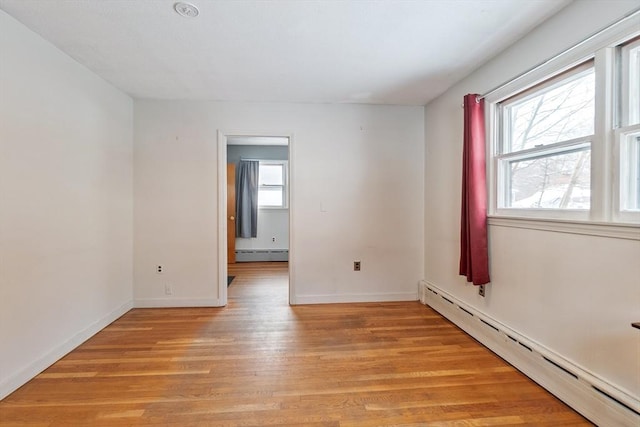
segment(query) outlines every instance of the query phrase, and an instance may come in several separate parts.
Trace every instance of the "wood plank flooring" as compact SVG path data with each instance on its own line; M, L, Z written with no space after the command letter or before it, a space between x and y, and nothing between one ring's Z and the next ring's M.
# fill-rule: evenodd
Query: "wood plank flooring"
M237 276L229 288L229 304L226 308L133 309L1 402L0 425L7 426L362 426L577 426L590 425L586 420L432 310L416 302L288 306L287 263L254 263L230 265L230 274Z

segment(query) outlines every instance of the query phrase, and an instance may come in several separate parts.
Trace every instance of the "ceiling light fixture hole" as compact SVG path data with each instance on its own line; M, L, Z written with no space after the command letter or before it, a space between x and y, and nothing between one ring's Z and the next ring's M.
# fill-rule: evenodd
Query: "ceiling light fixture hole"
M184 17L190 18L194 18L199 15L199 11L197 7L189 3L182 2L178 2L174 4L174 10L180 15Z

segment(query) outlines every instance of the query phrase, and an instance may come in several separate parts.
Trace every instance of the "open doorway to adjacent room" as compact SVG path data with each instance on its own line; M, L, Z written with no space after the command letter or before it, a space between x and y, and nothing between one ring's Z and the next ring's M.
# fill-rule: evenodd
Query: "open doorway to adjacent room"
M219 254L219 299L226 305L229 300L262 295L272 300L282 298L289 303L294 302L289 269L291 252L290 243L291 184L290 161L291 135L255 135L225 134L221 132L219 136L219 181L219 229L220 235Z

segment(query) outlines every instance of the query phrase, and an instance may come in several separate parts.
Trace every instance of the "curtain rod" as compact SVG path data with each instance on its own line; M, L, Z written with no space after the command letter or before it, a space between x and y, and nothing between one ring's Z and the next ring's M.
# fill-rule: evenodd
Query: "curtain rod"
M240 160L241 161L262 161L265 159L255 159L245 158L241 157Z
M621 23L622 22L632 18L640 12L640 8L638 8L629 12L616 21L599 30L567 49L551 57L519 74L513 78L495 87L476 98L477 103L481 99L485 98L490 95L503 88L509 84L526 76L561 56L583 45L606 31L610 28Z

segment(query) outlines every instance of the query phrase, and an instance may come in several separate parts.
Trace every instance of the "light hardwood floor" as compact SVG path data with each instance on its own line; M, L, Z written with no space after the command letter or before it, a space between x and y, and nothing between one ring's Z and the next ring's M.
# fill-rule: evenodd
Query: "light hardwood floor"
M374 426L397 425L443 426L575 426L590 425L586 420L432 310L416 302L288 306L287 263L259 263L230 265L230 274L237 276L229 288L229 304L226 308L133 309L0 403L0 426L137 426L146 425L187 426Z

